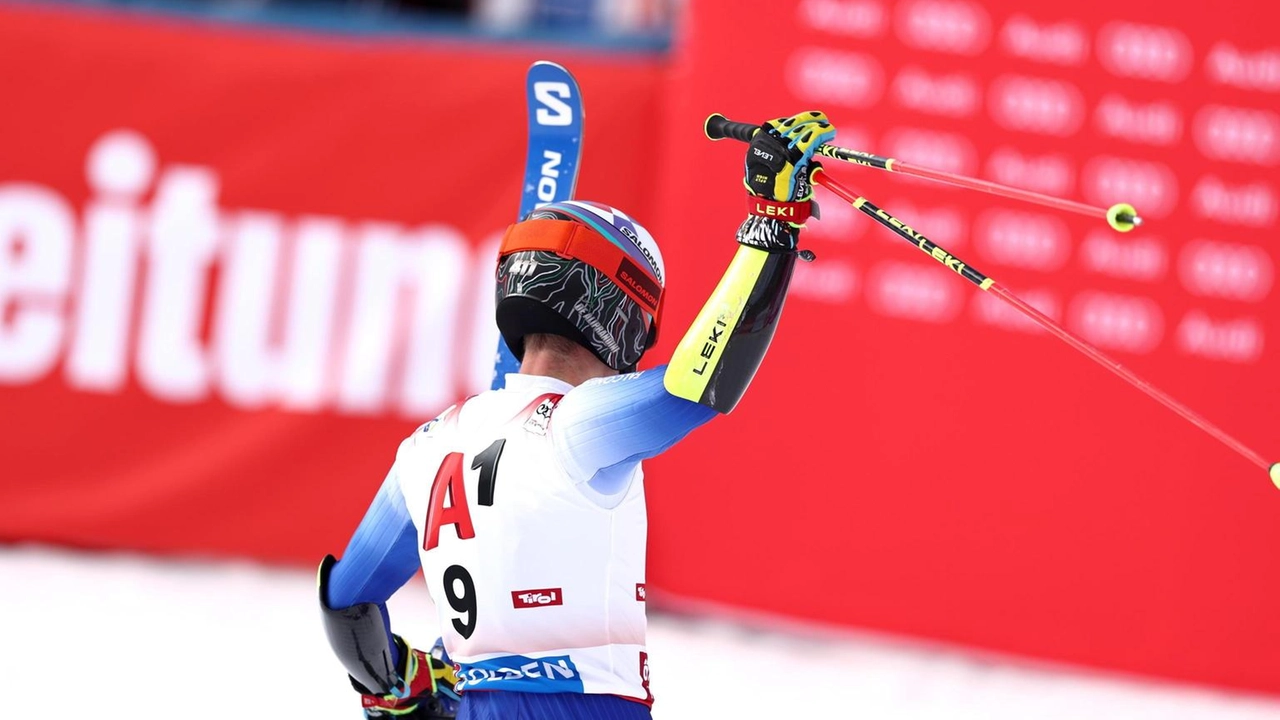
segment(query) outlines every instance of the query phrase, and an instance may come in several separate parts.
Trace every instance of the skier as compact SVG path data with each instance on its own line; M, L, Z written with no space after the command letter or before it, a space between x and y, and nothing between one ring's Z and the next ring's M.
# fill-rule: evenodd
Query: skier
M650 718L648 657L645 648L645 549L647 521L640 461L656 456L719 413L729 413L743 395L771 342L797 257L799 232L811 212L813 153L836 133L824 114L812 111L764 123L747 150L745 169L749 213L735 235L740 246L721 281L666 365L636 373L641 356L657 341L666 273L657 243L643 227L618 209L573 200L542 206L507 230L498 255L496 319L499 331L521 364L503 389L482 393L444 411L401 442L394 464L339 561L326 555L319 568L319 594L325 633L361 697L366 717L625 720ZM392 630L385 603L420 567L437 608L441 638L430 652L414 649Z

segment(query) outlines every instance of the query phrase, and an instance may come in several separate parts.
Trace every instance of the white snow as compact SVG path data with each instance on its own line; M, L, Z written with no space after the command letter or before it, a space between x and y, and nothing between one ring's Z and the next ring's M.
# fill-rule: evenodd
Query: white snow
M81 552L35 545L0 546L0 718L114 717L198 720L249 717L359 720L358 703L325 640L315 602L313 572L248 563L160 559L129 553ZM734 718L888 718L909 720L1032 719L1280 720L1280 697L1252 696L1076 670L854 633L799 628L762 630L703 606L700 616L650 612L650 650L655 720ZM424 589L412 582L389 604L398 630L425 645L434 615Z

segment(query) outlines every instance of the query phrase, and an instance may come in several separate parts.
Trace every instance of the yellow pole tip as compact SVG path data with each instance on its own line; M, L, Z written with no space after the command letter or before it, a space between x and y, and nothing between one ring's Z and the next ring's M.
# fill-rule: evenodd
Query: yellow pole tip
M1141 223L1141 219L1137 215L1136 209L1132 205L1125 203L1117 203L1107 210L1106 218L1109 225L1118 232L1128 232Z
M1277 488L1280 488L1280 461L1271 465L1269 472L1270 478Z

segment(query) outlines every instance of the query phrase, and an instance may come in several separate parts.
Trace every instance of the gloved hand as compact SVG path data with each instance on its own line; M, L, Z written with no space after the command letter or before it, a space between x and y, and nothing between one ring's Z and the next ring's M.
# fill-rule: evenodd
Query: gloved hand
M812 159L818 147L835 139L836 131L822 111L808 111L790 117L771 120L763 124L753 137L746 154L744 183L751 194L748 204L749 217L738 230L738 242L775 252L795 250L799 231L809 217L813 190L809 175L821 165Z
M454 690L457 680L453 666L443 648L442 642L438 641L430 653L410 648L405 640L396 634L392 637L398 651L397 675L401 678L405 697L399 697L395 694L377 695L352 678L352 684L361 694L365 717L371 720L393 718L397 720L433 720L450 719L456 716L460 695Z

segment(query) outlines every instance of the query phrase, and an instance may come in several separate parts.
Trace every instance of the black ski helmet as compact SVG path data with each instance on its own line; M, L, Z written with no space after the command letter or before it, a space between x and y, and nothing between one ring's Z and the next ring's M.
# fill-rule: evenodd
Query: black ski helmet
M525 334L542 333L564 336L591 350L605 365L622 372L633 371L644 352L656 342L666 273L656 241L644 227L616 208L592 202L568 201L541 205L520 222L509 226L499 251L496 279L496 321L502 337L517 359L523 359Z

